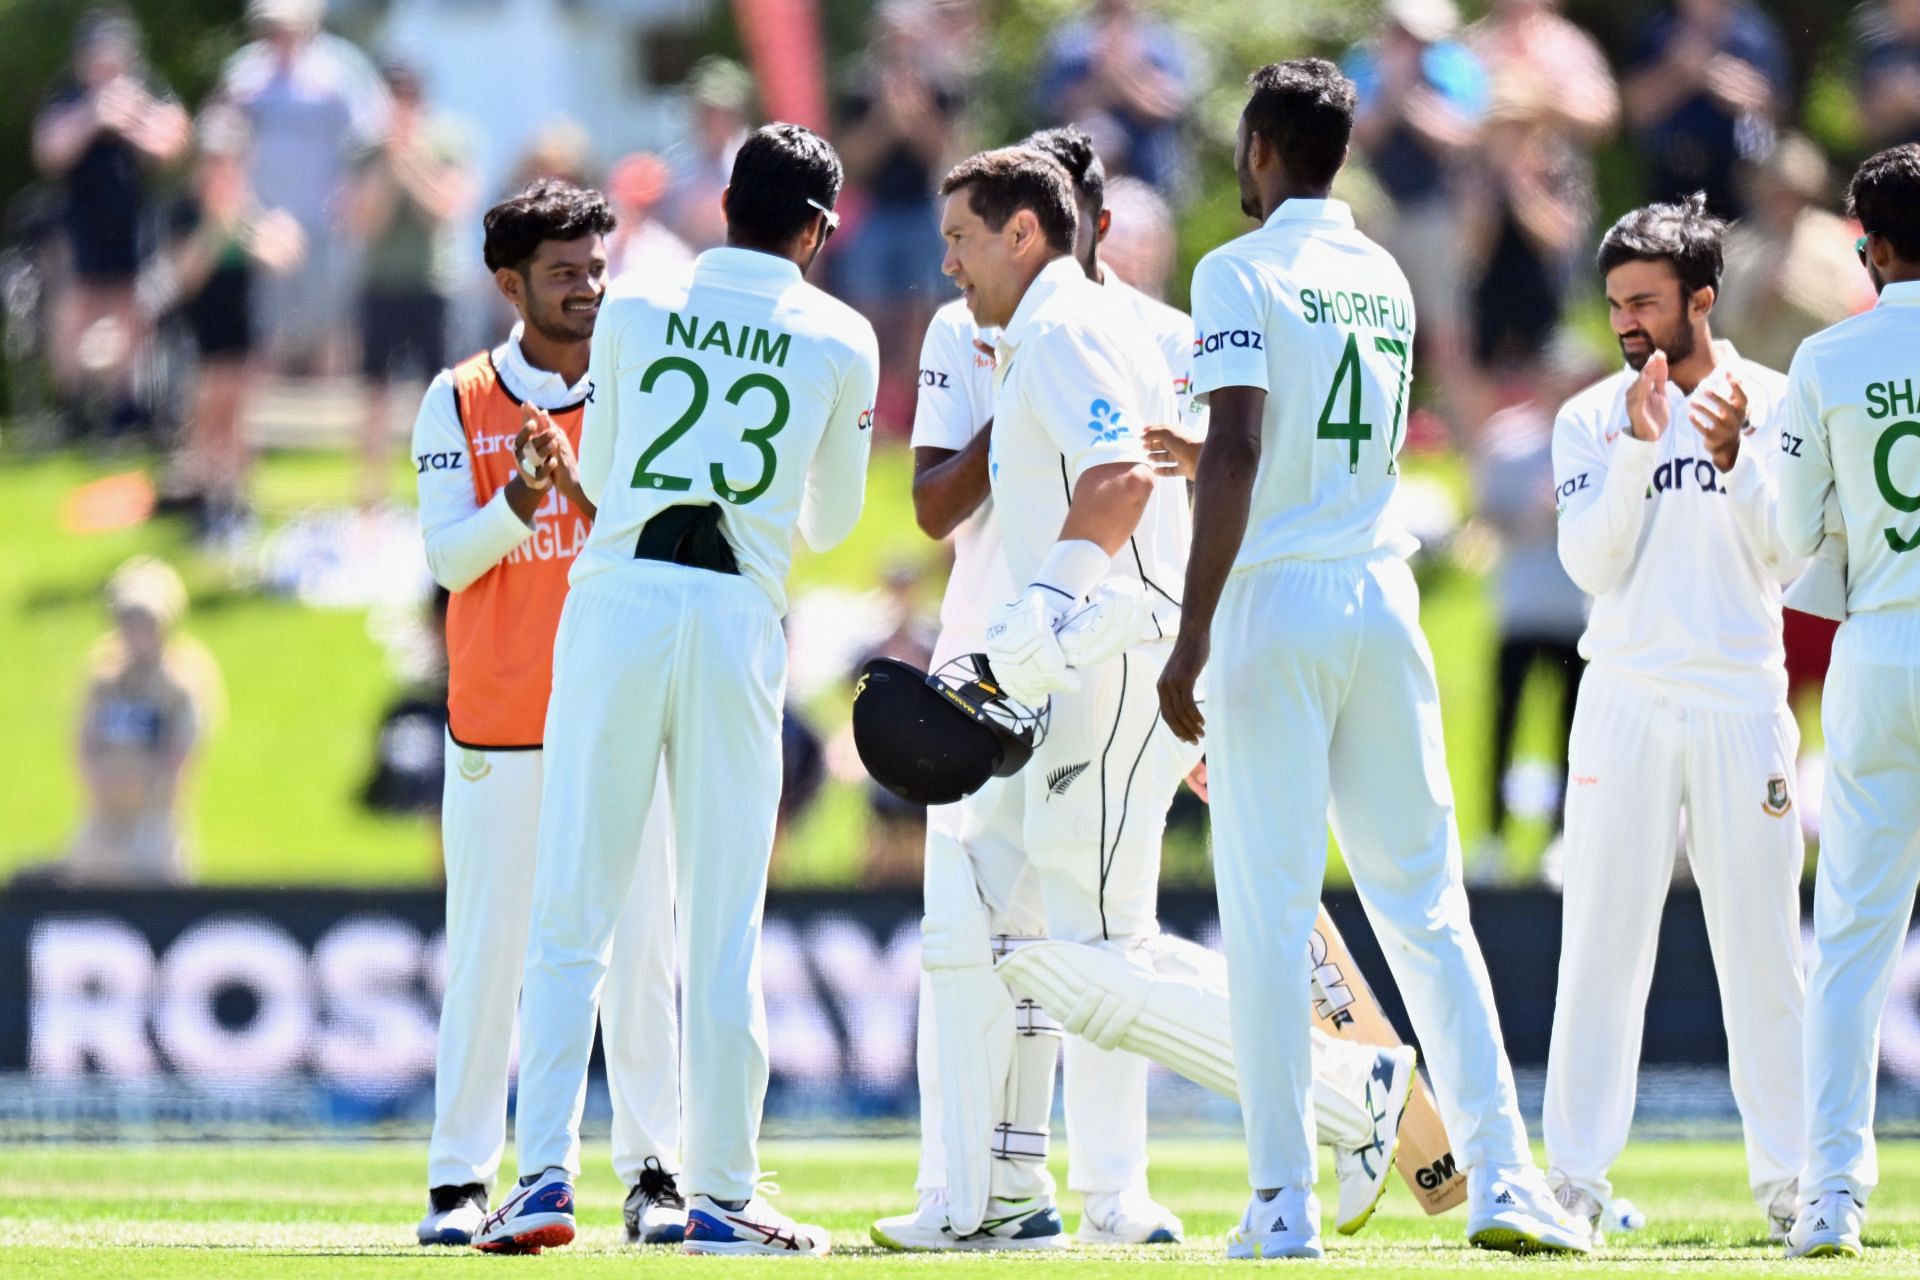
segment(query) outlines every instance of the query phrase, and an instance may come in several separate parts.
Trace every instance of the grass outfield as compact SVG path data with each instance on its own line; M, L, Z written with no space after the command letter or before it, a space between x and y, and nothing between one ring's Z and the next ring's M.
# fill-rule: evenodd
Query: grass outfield
M212 651L224 670L230 715L207 750L192 788L198 874L206 883L228 885L418 885L436 878L438 852L425 822L370 814L355 799L370 766L377 717L396 687L363 610L313 610L281 598L232 589L221 566L197 553L183 528L163 520L83 536L63 529L63 510L76 487L151 463L68 451L31 457L0 451L0 509L8 513L0 575L0 648L12 673L0 739L0 882L17 867L58 855L78 824L80 800L71 744L89 645L108 625L99 590L116 565L137 551L164 556L180 568L195 599L187 628ZM1486 827L1493 674L1492 627L1486 583L1479 573L1450 564L1436 571L1424 589L1423 616L1435 652L1462 834L1470 844ZM796 594L818 586L872 591L890 566L905 562L927 566L929 606L942 580L942 549L919 535L911 516L909 454L896 444L875 449L865 514L849 541L830 554L795 557ZM832 781L787 837L773 869L776 885L845 884L854 880L867 840L866 800L858 787ZM343 507L358 483L354 460L334 451L278 450L263 455L257 473L257 505L269 526L306 509ZM1519 729L1522 754L1558 760L1550 725L1551 690L1542 682ZM1464 499L1464 474L1455 459L1410 460L1408 472L1437 478ZM809 708L823 734L845 723L847 699L827 695ZM1516 832L1516 869L1528 863L1546 839L1546 825L1534 821ZM1203 852L1169 849L1170 876L1205 877ZM414 478L403 460L394 474L393 496L405 502ZM1328 868L1332 883L1346 880L1337 856Z
M775 1260L708 1262L664 1250L633 1251L621 1243L618 1188L607 1168L604 1146L588 1150L580 1239L537 1259L497 1259L462 1250L421 1251L410 1239L420 1206L423 1148L413 1143L326 1145L276 1144L142 1147L47 1145L9 1147L0 1168L0 1275L11 1277L274 1277L406 1277L444 1275L458 1266L589 1278L688 1268L767 1275L794 1263ZM1824 1273L1912 1275L1920 1271L1920 1149L1900 1143L1882 1147L1883 1181L1868 1228L1863 1263L1785 1263L1748 1197L1738 1143L1641 1143L1619 1163L1616 1183L1649 1215L1649 1229L1618 1240L1591 1262L1560 1262L1482 1253L1465 1246L1463 1211L1429 1220L1397 1183L1365 1232L1352 1240L1329 1235L1326 1269L1439 1277L1567 1270L1704 1276ZM784 1209L834 1230L835 1257L800 1264L811 1275L885 1275L932 1268L946 1278L1004 1273L1014 1267L1054 1276L1221 1273L1224 1233L1237 1218L1245 1196L1239 1145L1223 1140L1156 1144L1155 1192L1185 1219L1189 1243L1177 1248L1079 1250L1062 1257L905 1257L871 1248L866 1229L875 1216L908 1208L915 1150L904 1140L877 1142L768 1142L762 1157L780 1173ZM1079 1197L1065 1196L1071 1226Z

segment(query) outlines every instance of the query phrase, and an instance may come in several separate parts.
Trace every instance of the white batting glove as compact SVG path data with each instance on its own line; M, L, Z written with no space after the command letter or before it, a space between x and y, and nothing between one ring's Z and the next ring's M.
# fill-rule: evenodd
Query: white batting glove
M1043 705L1052 693L1077 689L1080 681L1070 669L1055 630L1065 602L1058 594L1042 587L1030 587L1019 599L1001 608L987 626L987 657L1001 688L1020 702L1037 707Z
M1069 612L1056 629L1064 655L1072 668L1081 669L1095 666L1152 637L1151 604L1141 583L1137 579L1118 578L1102 581L1085 601Z

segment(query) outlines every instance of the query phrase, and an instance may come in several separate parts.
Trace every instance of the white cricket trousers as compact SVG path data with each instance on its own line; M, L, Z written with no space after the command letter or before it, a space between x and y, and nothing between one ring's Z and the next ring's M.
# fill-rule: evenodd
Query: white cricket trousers
M1698 886L1721 995L1732 1089L1743 1120L1751 1192L1763 1208L1797 1177L1804 1154L1801 1042L1804 997L1799 890L1805 848L1797 813L1791 811L1800 733L1787 706L1749 713L1708 711L1681 705L1657 685L1595 664L1583 676L1571 730L1564 846L1563 935L1543 1113L1549 1167L1605 1204L1612 1194L1608 1171L1627 1143L1662 911L1672 877L1680 812L1688 814L1690 863Z
M1806 1204L1829 1192L1844 1189L1864 1204L1879 1180L1873 1131L1880 1024L1920 884L1920 611L1856 614L1840 627L1823 697L1826 779L1814 906L1814 938L1808 978L1804 1055L1808 1090L1807 1159L1800 1186Z
M509 1074L530 914L542 790L542 750L486 751L462 747L447 739L442 823L446 884L446 982L438 1031L434 1124L429 1149L428 1186L493 1184L504 1148ZM600 1014L613 1108L613 1165L624 1185L634 1185L649 1156L675 1170L679 1154L679 1073L673 961L673 888L671 876L659 882L636 883L620 916L614 944L614 970ZM658 865L669 861L671 832L664 799L649 814L640 843L642 858Z
M1531 1159L1486 970L1470 924L1431 653L1418 624L1418 590L1404 561L1380 552L1340 561L1277 560L1237 570L1228 578L1214 622L1205 709L1217 888L1230 980L1233 1043L1240 1074L1251 1183L1256 1189L1306 1186L1317 1176L1309 1006L1309 943L1323 882L1329 819L1410 1014L1446 1126L1464 1168L1526 1165Z
M752 1196L758 1174L757 1139L768 1076L768 1049L760 967L761 917L782 781L780 734L787 656L779 618L765 591L744 577L638 559L575 584L567 597L558 632L546 732L547 767L533 899L533 930L523 985L523 1041L517 1134L520 1170L578 1169L577 1140L594 1020L622 902L634 880L665 882L665 865L642 866L636 854L655 786L653 763L663 753L674 822L680 964L684 995L683 1186L688 1192L735 1200Z
M1075 1036L1064 1037L1063 1103L1068 1143L1068 1187L1083 1193L1146 1191L1148 1061L1131 1053L1101 1050ZM927 843L946 842L961 847L974 869L995 932L1015 936L1044 936L1046 927L1038 880L1022 849L1024 786L1019 778L992 780L976 794L956 804L929 807ZM921 1192L945 1188L946 1175L940 1097L941 1066L929 984L922 973L916 1052L917 1081L921 1100L921 1154L915 1186Z

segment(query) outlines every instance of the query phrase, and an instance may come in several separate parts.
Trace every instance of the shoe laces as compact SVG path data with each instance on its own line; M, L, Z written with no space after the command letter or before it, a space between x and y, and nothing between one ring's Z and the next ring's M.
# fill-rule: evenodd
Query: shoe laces
M657 1156L648 1156L640 1173L637 1185L643 1201L682 1210L686 1207L685 1199L677 1186L676 1176L665 1169Z
M487 1207L487 1197L483 1183L438 1186L430 1189L430 1201L433 1211L440 1213L448 1212L468 1200L473 1200L483 1213Z

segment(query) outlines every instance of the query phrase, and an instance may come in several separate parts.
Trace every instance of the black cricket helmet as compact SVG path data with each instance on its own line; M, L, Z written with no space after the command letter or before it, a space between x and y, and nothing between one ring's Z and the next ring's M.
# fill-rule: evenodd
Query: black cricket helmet
M856 686L852 718L856 748L870 776L891 792L913 803L929 805L953 803L976 792L992 777L1009 777L1023 767L1046 734L1050 704L1036 710L1014 700L1000 689L983 653L958 656L930 675L891 657L868 661Z

